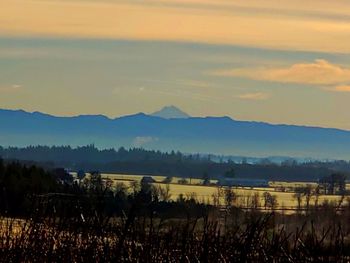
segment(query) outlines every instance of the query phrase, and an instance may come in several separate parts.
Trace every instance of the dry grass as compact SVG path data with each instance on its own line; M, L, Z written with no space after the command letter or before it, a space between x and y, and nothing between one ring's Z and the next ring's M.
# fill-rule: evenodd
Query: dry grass
M216 221L209 220L205 215L201 218L191 218L186 220L168 221L129 217L125 220L114 220L103 225L89 224L82 222L77 218L69 218L67 223L67 219L59 218L52 220L37 221L32 219L18 221L5 218L0 228L0 262L292 262L348 262L350 247L348 229L340 224L330 225L324 228L315 225L311 222L300 224L291 232L286 231L283 225L276 224L277 218L272 214L262 216L250 214L246 214L244 219L237 225L231 225L228 220L223 226ZM13 225L17 225L17 231L13 230Z
M259 195L259 201L262 207L265 199L263 197L264 192L268 192L277 198L277 204L276 209L292 209L287 213L291 213L293 209L296 209L298 205L293 189L310 185L312 187L316 187L318 183L312 182L289 182L275 181L269 183L269 187L235 187L233 188L238 200L236 205L243 207L255 194ZM176 201L180 195L195 197L199 202L207 204L214 204L213 200L213 196L218 194L220 187L214 186L207 186L201 185L204 180L198 179L192 179L186 178L189 184L179 184L179 180L183 178L173 177L172 181L169 185L170 189L171 200ZM112 180L114 186L119 183L125 184L129 189L131 191L130 183L134 181L140 183L143 176L137 175L109 174L102 174L102 178ZM342 199L343 205L347 205L347 200L343 200L340 195L319 195L317 201L319 205L325 202L339 203ZM151 176L156 181L155 185L165 188L166 184L162 183L166 177L164 176ZM225 201L223 194L219 199L220 204L224 205ZM315 204L316 199L314 195L310 200L310 205ZM301 205L305 207L305 200L303 200ZM349 183L346 187L350 187ZM280 190L284 188L284 192ZM212 183L216 182L214 179Z
M255 194L259 195L260 204L264 204L263 193L268 192L277 197L277 209L281 209L286 208L291 209L295 209L298 204L293 192L284 192L276 190L282 187L289 188L304 187L308 185L314 187L318 184L311 182L270 182L270 187L235 187L234 191L243 206L245 202ZM178 180L182 178L173 178L172 184L168 184L170 188L171 200L176 201L180 195L189 196L195 196L200 203L213 204L213 195L217 195L219 188L216 186L206 186L200 185L203 181L200 179L192 179L192 185L182 184L178 184ZM114 183L123 183L129 187L131 181L136 181L140 182L143 176L135 175L103 174L102 174L103 178L107 178L112 179ZM331 202L339 202L342 197L338 195L321 195L317 198L320 205L326 201ZM156 184L164 188L166 184L160 183L167 177L161 176L151 176L156 180ZM220 203L224 205L224 198L223 195L220 199ZM315 197L312 197L310 201L313 205L315 202ZM305 206L305 201L301 204Z

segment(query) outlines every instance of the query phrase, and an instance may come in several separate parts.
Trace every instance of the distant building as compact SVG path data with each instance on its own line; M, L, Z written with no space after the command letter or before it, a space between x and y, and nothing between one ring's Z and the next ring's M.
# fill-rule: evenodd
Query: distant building
M218 180L218 185L223 186L232 186L251 187L268 187L269 185L269 181L264 179L257 179L239 178L227 178L223 177Z
M144 176L141 180L141 184L146 184L155 183L155 180L150 176Z
M65 184L69 184L69 185L73 183L73 179L72 175L68 173L66 169L62 168L57 168L52 171L56 180L60 183Z

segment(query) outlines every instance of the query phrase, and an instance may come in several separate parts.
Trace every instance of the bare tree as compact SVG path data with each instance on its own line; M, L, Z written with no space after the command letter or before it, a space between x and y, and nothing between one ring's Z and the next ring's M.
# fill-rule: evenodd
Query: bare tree
M214 206L219 207L221 203L222 194L222 190L221 187L217 187L217 191L216 192L212 194L212 198L213 204Z
M257 209L259 208L261 204L260 203L260 196L258 192L255 192L252 197L251 204L251 208L256 210Z
M271 194L269 192L265 192L263 193L264 205L264 209L267 210L269 197Z
M165 188L161 187L160 188L160 197L162 201L166 201L166 202L170 200L171 196L170 189L170 185L168 184L166 184Z
M309 212L310 206L310 201L313 194L312 188L311 185L308 185L303 189L305 198L306 206L306 211Z
M320 187L319 185L315 188L314 192L315 200L314 205L317 210L318 206L318 205L320 193Z
M264 204L265 210L269 209L273 210L276 209L276 208L278 204L276 195L272 195L268 192L264 192L263 196L264 200Z
M237 197L235 193L232 188L229 187L225 189L224 192L225 203L226 207L230 207L233 206L234 202L235 202Z
M157 202L159 202L160 198L161 187L158 185L151 185L150 192L151 190L152 201Z
M139 182L137 181L131 181L130 184L131 190L132 188L132 192L135 196L136 194L140 189L140 187L141 187Z

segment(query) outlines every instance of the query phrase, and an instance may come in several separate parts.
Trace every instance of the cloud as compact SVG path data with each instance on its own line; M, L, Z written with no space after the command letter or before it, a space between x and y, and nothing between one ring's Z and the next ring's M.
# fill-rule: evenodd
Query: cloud
M45 48L44 50L41 46L41 48L15 48L17 47L6 48L0 47L0 58L20 58L22 59L27 58L31 59L32 58L40 58L47 57L54 52L51 51Z
M250 79L284 83L310 84L313 85L329 85L342 84L350 82L350 68L346 68L339 65L333 64L323 59L318 59L311 63L299 63L289 66L291 67L277 68L243 68L228 70L219 70L211 73L214 75L220 76L241 77Z
M8 85L0 86L0 92L5 93L9 93L19 91L22 87L23 86L18 84L14 84L12 85Z
M238 95L237 98L247 100L265 100L271 97L270 96L270 95L266 93L260 92L256 92L258 93L249 93Z
M212 86L210 83L204 81L194 80L187 80L189 81L184 81L183 84L187 86L198 88L208 88Z
M324 89L330 91L335 92L341 92L343 93L350 92L350 85L338 85L340 86L331 87L327 87Z
M155 142L159 140L157 137L145 136L137 136L139 137L135 137L132 143L133 146L136 147L142 147L150 143Z
M18 84L14 84L10 87L14 90L17 90L21 88L22 86Z
M346 1L317 1L317 5L305 5L303 0L287 1L270 0L262 1L255 0L251 1L219 1L197 0L185 1L181 0L135 1L121 0L117 1L107 0L101 1L73 0L69 1L49 0L2 0L0 12L0 35L11 36L34 36L86 38L151 40L197 42L217 44L228 44L288 50L301 50L331 52L350 52L350 33L349 20L350 3Z

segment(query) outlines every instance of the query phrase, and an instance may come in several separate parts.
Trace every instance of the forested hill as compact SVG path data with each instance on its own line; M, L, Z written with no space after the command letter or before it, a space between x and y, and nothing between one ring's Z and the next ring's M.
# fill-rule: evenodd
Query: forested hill
M172 152L168 153L157 151L153 151L136 148L129 149L121 148L117 150L112 149L100 150L92 145L87 146L73 148L69 146L55 146L51 147L45 146L40 146L21 148L12 147L8 148L0 147L0 156L6 160L17 160L34 162L42 164L52 167L62 167L73 170L78 170L82 169L86 171L97 170L103 172L133 174L142 174L171 176L201 178L205 175L215 178L222 176L229 171L233 169L236 177L245 178L256 178L272 180L301 181L315 181L336 171L346 172L350 172L350 164L344 161L330 162L314 162L299 164L292 161L286 161L279 165L271 163L264 159L260 164L235 163L231 161L221 162L214 162L210 158L201 156L197 154L191 155L186 155L179 152Z
M0 156L6 159L10 159L29 160L39 162L53 162L60 165L66 164L91 163L106 163L114 161L134 161L155 161L170 162L185 161L190 162L194 161L198 162L205 161L198 155L183 155L182 153L173 151L169 153L138 148L125 149L123 146L117 150L113 149L114 148L100 150L93 145L89 145L73 148L69 146L30 146L22 148L16 147L11 147L5 148L0 146Z

